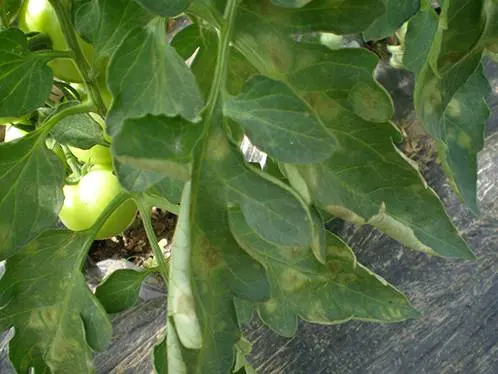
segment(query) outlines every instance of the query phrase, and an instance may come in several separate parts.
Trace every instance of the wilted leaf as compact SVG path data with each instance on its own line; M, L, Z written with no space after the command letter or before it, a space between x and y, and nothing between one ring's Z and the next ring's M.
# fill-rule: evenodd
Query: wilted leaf
M118 313L135 305L137 301L142 283L146 277L151 273L147 271L137 271L129 269L119 269L114 272L101 283L97 288L95 294L106 311L108 313Z
M7 260L5 273L0 282L0 332L12 326L15 327L15 335L9 345L9 356L18 373L28 373L31 367L38 373L93 373L92 350L104 350L111 338L111 323L106 313L88 288L81 270L86 254L93 240L93 236L87 232L80 233L58 230L52 230L44 233Z
M248 226L239 210L235 208L229 211L231 229L239 244L255 258L265 265L271 285L271 299L257 306L261 319L281 335L292 337L297 329L298 316L307 321L324 324L334 324L353 319L369 320L379 322L396 322L418 316L418 312L411 307L406 297L384 280L356 262L353 252L339 238L328 232L326 239L327 244L325 265L320 264L314 257L310 249L305 247L279 247L266 242Z
M45 146L45 137L38 131L29 134L22 138L12 142L0 144L0 212L0 260L5 259L17 252L20 247L34 238L46 229L55 225L59 211L63 202L64 166L58 157Z
M20 30L14 29L9 29L0 32L0 117L17 117L31 112L43 104L50 92L53 78L53 71L46 65L50 59L40 54L29 52L25 36Z
M194 77L182 59L171 46L166 43L166 37L164 31L164 23L160 20L155 20L143 28L136 28L130 32L113 55L108 71L108 84L114 99L106 122L108 131L111 136L116 135L122 127L125 120L129 118L137 118L147 114L174 117L178 115L190 121L198 121L203 102Z

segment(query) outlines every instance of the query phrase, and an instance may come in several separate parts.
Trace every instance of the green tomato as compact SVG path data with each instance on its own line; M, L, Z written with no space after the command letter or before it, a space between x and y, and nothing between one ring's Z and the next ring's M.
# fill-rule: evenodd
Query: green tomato
M24 3L19 15L19 28L25 32L38 32L46 34L51 40L53 49L61 51L70 49L63 34L59 21L54 10L48 0L29 0ZM53 70L56 77L69 82L82 82L82 79L76 66L72 60L68 59L54 59L48 64ZM88 61L92 61L93 55L93 47L78 36L78 42L84 54Z
M89 229L95 222L115 196L121 192L122 188L117 178L110 169L100 167L92 170L81 178L79 184L73 185L67 185L63 187L65 199L63 206L59 214L59 218L66 227L73 231L80 231ZM97 240L108 238L122 233L133 221L136 215L137 209L135 202L131 199L126 201L113 212L100 229L96 237Z

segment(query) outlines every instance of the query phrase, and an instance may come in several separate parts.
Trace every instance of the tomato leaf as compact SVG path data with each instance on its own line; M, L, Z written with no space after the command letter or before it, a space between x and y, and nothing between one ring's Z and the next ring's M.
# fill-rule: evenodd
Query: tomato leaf
M234 303L236 311L237 317L238 323L239 321L239 326L241 326L249 323L253 315L254 311L254 304L251 302L242 298L234 297Z
M79 31L90 40L95 47L98 58L111 57L114 52L128 33L135 28L144 26L154 17L152 15L133 0L108 0L104 1L95 0L82 4L76 14L76 25Z
M38 131L29 134L22 138L12 142L0 144L0 209L2 213L0 217L0 260L7 258L17 252L20 247L34 238L49 227L53 227L57 221L57 216L63 202L64 166L58 157L45 146L44 136Z
M364 38L367 40L379 40L390 36L406 21L411 17L416 14L419 9L420 4L420 0L383 0L386 11L381 17L377 18L363 34Z
M44 233L7 260L5 273L0 280L0 330L3 331L11 326L15 327L15 335L9 344L9 353L12 364L20 374L29 372L31 367L38 373L58 372L65 373L92 373L92 350L104 350L111 338L111 323L106 313L88 288L81 270L85 257L93 239L88 233L76 233L60 230L52 230Z
M191 282L192 275L191 270L191 265L190 222L189 223L191 193L190 182L187 182L183 190L178 221L172 243L170 263L168 298L168 315L174 322L179 339L183 346L189 349L200 349L202 346L202 335L198 318L195 309L195 300Z
M58 143L66 144L83 149L88 149L97 144L103 145L107 145L102 128L89 114L76 114L64 118L52 129L50 133Z
M190 5L191 0L135 0L140 4L151 12L157 15L165 17L171 17L177 15L186 9Z
M110 135L114 136L118 133L126 119L140 117L147 114L173 117L178 115L190 121L198 121L203 104L202 98L194 77L184 62L172 47L166 43L164 32L164 24L157 20L143 28L136 28L128 34L114 54L108 70L108 84L114 98L107 120L107 129Z
M29 52L26 39L23 33L16 29L9 29L0 32L0 117L17 117L31 112L43 104L50 92L53 78L53 72L47 65L48 59L42 55Z
M411 307L406 297L377 275L372 273L357 262L351 249L332 233L327 233L326 263L323 265L316 261L308 247L279 247L271 244L264 240L249 227L239 209L232 208L229 213L230 225L238 243L255 258L265 265L271 285L271 299L257 306L259 314L263 321L280 334L289 337L293 336L297 329L298 316L309 322L328 324L342 322L352 319L370 320L380 322L396 322L418 316L418 312Z
M422 68L425 63L431 47L432 41L437 29L438 17L429 0L421 0L420 11L413 17L409 21L405 38L403 65L409 70L417 74Z
M438 153L453 188L461 198L474 213L478 214L477 197L477 153L482 149L484 142L484 126L489 113L485 100L490 89L479 65L481 51L471 43L469 55L464 57L442 75L437 74L432 61L438 58L441 46L453 42L455 49L454 57L458 58L461 46L455 35L461 35L459 30L442 30L442 25L437 30L437 20L430 5L426 3L417 16L409 23L406 38L406 53L403 60L405 65L417 74L415 97L416 107L425 127L436 141L439 152ZM453 13L452 7L446 7L442 16L444 20ZM460 24L450 23L455 27L460 28ZM465 39L471 35L461 36ZM435 36L435 41L431 44Z
M179 117L171 118L164 116L154 116L149 115L139 118L125 120L121 130L113 139L112 148L113 155L121 162L142 170L148 170L160 173L175 179L188 180L190 174L188 163L191 159L192 150L202 133L202 126L198 124L192 124Z
M250 354L252 349L252 344L246 339L243 337L235 344L236 355L234 367L232 371L234 373L239 373L256 374L256 372L252 365L249 362L246 357L246 356Z
M269 0L264 0L260 2L247 2L243 5L257 13L264 13L267 24L273 24L287 31L294 32L314 32L318 31L331 32L337 34L351 34L361 32L368 28L373 21L385 12L384 4L382 0L333 1L327 0L313 0L304 6L297 8L285 8L273 4L286 5L296 4L304 5L302 1L298 3L293 0L281 0L277 2ZM237 24L237 29L241 31L241 24ZM245 23L244 27L252 27L252 25ZM354 23L350 18L354 13Z
M108 313L117 313L127 309L136 304L142 283L144 280L150 273L146 271L137 271L129 269L119 269L114 272L99 285L96 290L95 295L106 311Z
M20 9L22 4L22 0L0 0L0 30L3 28L8 28L12 23L15 19Z
M336 146L335 138L328 134L321 120L305 102L300 98L287 86L283 83L263 76L254 76L246 84L241 94L228 100L224 108L224 114L243 125L252 143L271 156L282 161L292 163L308 163L320 161L329 157Z
M380 85L371 78L377 63L377 58L366 50L346 49L332 51L320 46L296 43L286 33L275 26L269 28L267 19L258 9L242 10L237 24L251 24L250 28L242 26L243 32L236 34L235 43L241 51L261 72L273 79L284 81L314 111L337 141L338 147L326 161L296 166L301 178L305 181L312 201L317 207L346 220L360 224L369 223L411 248L439 255L467 258L474 258L472 253L451 223L435 193L427 187L420 174L406 158L393 146L393 141L400 138L399 132L389 121L393 113L392 102ZM251 58L255 52L248 46L248 37L257 48L258 59Z

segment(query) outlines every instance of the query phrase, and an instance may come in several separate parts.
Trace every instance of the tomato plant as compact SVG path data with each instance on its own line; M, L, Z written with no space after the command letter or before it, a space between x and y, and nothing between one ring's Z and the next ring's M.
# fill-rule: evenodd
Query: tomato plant
M118 195L122 188L119 183L117 177L113 174L112 169L101 168L91 171L82 177L78 184L64 186L64 204L59 214L61 220L68 229L75 231L80 231L89 229L95 222L105 209L110 202ZM96 239L105 239L120 234L132 223L137 211L136 205L131 199L116 208L97 233Z
M0 144L0 261L6 260L6 272L0 280L0 308L0 328L15 327L15 338L10 341L10 359L18 372L91 373L92 352L105 349L112 336L110 321L102 306L112 305L112 313L126 308L137 296L137 273L105 281L94 296L85 283L80 270L93 240L120 232L130 222L136 204L168 292L167 337L153 351L158 373L227 373L253 370L247 360L242 327L254 314L279 335L294 336L299 320L330 325L354 319L390 323L418 317L418 313L399 290L357 263L353 250L324 224L330 217L359 225L370 225L411 249L435 256L470 259L475 256L448 216L441 201L399 146L404 134L393 120L393 99L374 77L380 58L415 74L414 105L418 119L434 142L441 163L457 196L476 215L477 154L483 145L484 125L489 114L485 99L490 87L481 69L482 56L498 52L497 2L489 0L446 0L437 12L429 1L356 0L353 13L350 2L311 0L176 0L62 0L11 2L0 10L0 118L37 117L36 130L16 141ZM151 224L151 208L160 207L179 214L169 261L165 260ZM247 161L240 150L242 133L267 157L261 168ZM62 147L70 173L47 148L48 143ZM52 48L37 46L35 31L50 36ZM49 305L48 318L34 324L36 313ZM99 114L105 121L105 129L96 122L89 113ZM85 176L84 162L99 164ZM59 215L68 228L57 228ZM75 89L71 82L83 84Z
M51 39L53 50L68 50L69 48L61 29L59 21L54 10L48 0L27 0L24 4L20 11L19 18L19 28L25 32L37 32L46 34ZM54 59L49 64L57 77L70 82L82 82L82 78L79 73L76 64L70 59ZM87 59L91 59L93 55L93 47L77 36L79 45L82 49L84 55Z

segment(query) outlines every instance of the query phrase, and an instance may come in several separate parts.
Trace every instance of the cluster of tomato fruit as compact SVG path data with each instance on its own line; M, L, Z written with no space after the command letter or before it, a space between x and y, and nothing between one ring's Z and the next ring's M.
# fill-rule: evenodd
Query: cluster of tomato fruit
M121 192L122 188L113 170L112 163L112 158L109 147L101 145L95 145L87 150L69 146L69 150L77 159L86 171L75 184L66 184L63 189L65 198L63 206L59 214L59 218L66 227L74 231L80 231L88 229L93 225L109 203ZM54 10L47 0L29 0L24 3L19 16L19 28L26 33L36 32L44 34L50 38L54 50L69 50ZM114 211L99 230L96 239L102 239L114 236L124 231L134 220L137 210L136 204L131 199L126 201ZM51 60L49 64L57 78L72 84L82 83L82 78L72 60L64 59ZM27 132L13 125L25 122L26 118L0 118L0 125L10 124L7 128L4 141L9 142L25 136ZM93 53L93 47L80 38L78 41L86 58L91 61ZM101 85L100 90L105 104L109 105L112 98L105 85ZM93 113L91 117L101 125L106 140L111 141L105 133L105 124L103 118ZM66 164L66 156L59 144L52 149L62 161Z

